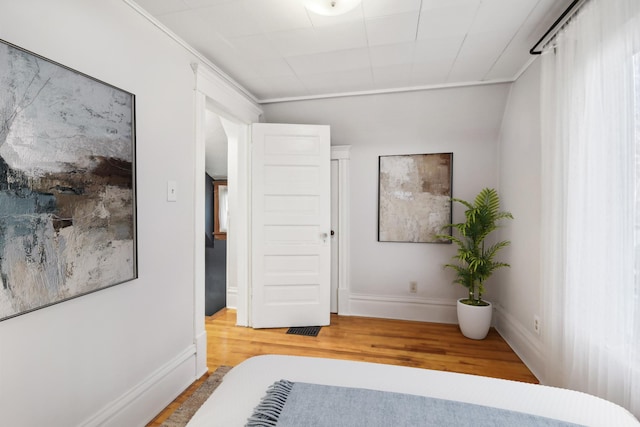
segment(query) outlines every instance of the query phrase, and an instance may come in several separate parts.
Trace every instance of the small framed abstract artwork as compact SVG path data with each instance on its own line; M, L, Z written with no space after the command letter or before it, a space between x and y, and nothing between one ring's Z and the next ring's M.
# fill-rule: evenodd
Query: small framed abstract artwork
M135 166L135 96L129 93L6 42L0 40L0 321L137 278Z
M387 242L451 243L450 241L438 238L437 234L446 234L446 226L452 222L452 209L451 205L453 153L438 153L434 154L395 155L379 156L378 241Z

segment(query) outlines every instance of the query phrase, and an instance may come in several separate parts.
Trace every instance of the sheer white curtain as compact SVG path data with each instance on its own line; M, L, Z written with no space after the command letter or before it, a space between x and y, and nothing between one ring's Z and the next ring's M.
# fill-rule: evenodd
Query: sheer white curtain
M634 58L640 51L640 0L589 0L546 51L542 59L542 196L542 275L544 282L544 340L548 358L545 382L594 394L618 403L640 416L640 115L636 102L640 99L640 81L635 71Z

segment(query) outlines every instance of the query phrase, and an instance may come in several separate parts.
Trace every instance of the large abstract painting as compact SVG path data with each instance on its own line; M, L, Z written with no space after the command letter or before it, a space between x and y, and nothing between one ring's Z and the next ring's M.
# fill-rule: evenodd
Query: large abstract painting
M379 156L379 209L378 240L382 242L407 242L450 243L446 240L440 239L435 235L447 233L442 229L451 223L452 167L453 153L399 155Z
M99 81L0 40L0 321L82 295L137 278L135 211L135 152L134 95Z

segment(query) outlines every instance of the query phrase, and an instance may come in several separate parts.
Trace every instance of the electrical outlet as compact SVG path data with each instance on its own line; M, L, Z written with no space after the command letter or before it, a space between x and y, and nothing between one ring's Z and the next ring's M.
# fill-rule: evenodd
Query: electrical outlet
M537 315L534 315L533 324L534 331L539 335L541 326L540 319Z
M410 281L409 284L410 285L409 288L410 293L417 293L417 282L415 281Z

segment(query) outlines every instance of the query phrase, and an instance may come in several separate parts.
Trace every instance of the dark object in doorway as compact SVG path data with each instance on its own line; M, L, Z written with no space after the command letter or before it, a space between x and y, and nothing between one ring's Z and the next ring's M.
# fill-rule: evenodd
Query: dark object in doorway
M320 331L321 327L322 326L311 326L309 327L292 327L287 330L287 334L293 334L298 335L311 336L316 337Z

